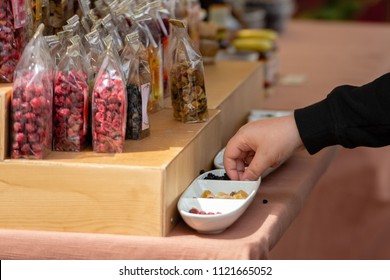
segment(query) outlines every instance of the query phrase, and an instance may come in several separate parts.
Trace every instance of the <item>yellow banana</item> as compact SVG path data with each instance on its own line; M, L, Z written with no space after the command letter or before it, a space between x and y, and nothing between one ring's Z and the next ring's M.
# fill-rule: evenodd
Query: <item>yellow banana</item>
M237 30L236 38L255 38L262 39L275 40L278 38L278 34L276 31L269 29L242 29L238 31Z
M244 39L236 39L232 41L232 43L235 49L241 51L254 51L263 52L271 50L273 46L273 42L271 40L251 38L246 38Z

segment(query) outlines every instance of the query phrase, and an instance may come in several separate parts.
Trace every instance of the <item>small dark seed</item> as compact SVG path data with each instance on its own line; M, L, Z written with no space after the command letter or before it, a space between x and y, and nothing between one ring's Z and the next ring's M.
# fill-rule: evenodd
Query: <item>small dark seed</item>
M267 199L263 199L263 204L267 204L268 202L268 200Z

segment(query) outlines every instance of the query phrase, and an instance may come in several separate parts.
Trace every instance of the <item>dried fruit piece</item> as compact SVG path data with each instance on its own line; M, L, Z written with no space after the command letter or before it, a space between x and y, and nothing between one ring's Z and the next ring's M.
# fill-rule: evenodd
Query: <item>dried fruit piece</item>
M237 191L239 192L233 192L229 195L231 196L235 199L245 199L249 196L248 195L245 191L241 190Z
M192 208L188 211L193 214L199 214L199 210L198 209L193 207L194 208Z
M201 194L201 198L213 198L214 196L214 195L210 190L206 190Z

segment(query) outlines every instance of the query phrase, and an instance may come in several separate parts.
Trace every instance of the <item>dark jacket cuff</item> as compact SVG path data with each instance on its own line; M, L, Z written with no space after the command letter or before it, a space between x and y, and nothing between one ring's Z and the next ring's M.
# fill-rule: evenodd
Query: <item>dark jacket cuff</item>
M305 147L310 154L315 154L323 148L329 146L337 144L337 140L333 128L334 127L331 114L327 100L326 99L319 102L304 108L298 109L294 111L294 115L296 123L300 136Z

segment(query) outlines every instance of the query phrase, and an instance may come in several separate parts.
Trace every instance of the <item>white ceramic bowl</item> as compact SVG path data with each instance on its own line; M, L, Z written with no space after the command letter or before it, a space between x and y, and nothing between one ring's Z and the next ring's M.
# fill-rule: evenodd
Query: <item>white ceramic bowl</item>
M184 221L192 228L201 233L212 234L216 234L222 232L236 221L242 215L253 200L261 182L261 178L256 181L243 181L221 180L215 180L203 179L210 173L220 176L226 173L224 169L216 169L204 173L197 177L185 191L180 198L177 206L180 214ZM201 198L202 193L206 190L209 190L216 195L219 192L229 193L241 190L245 191L249 196L245 199L232 199L210 198ZM195 214L188 212L194 207L200 211L217 213L221 211L221 214Z

